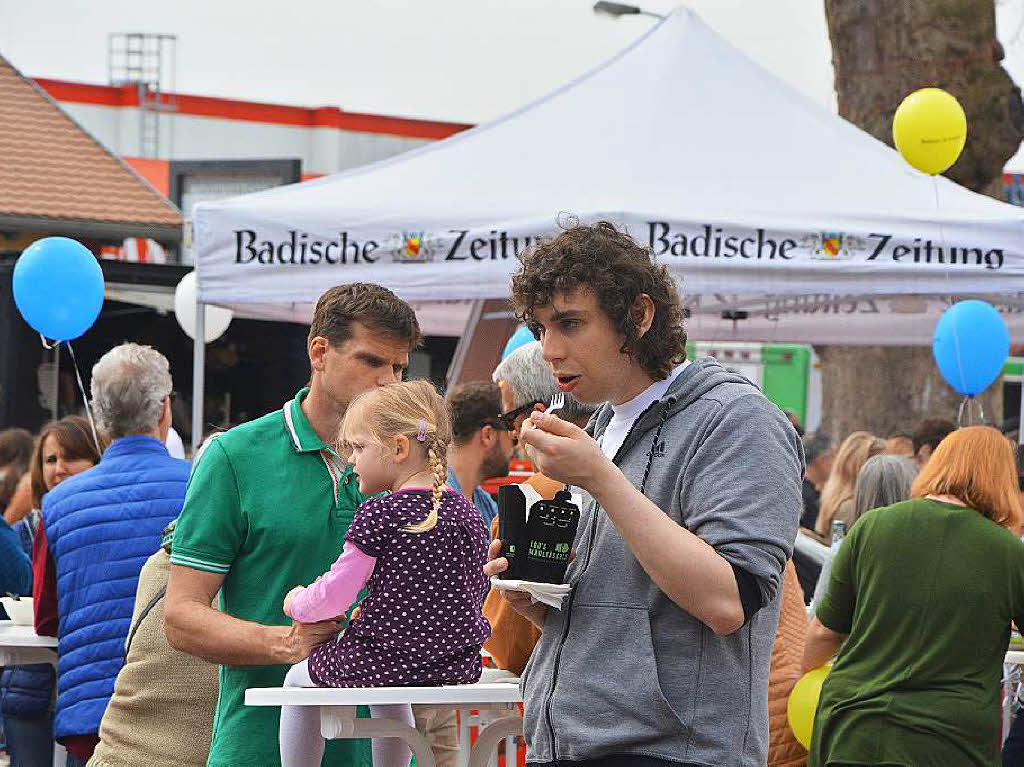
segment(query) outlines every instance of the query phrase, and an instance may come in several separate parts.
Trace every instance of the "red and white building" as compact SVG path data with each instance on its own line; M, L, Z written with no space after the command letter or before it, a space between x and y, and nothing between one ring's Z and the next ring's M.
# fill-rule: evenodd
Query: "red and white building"
M169 194L169 160L219 160L267 158L293 158L301 161L302 179L331 174L404 152L472 127L468 124L415 119L348 112L335 107L305 107L232 100L184 94L159 94L160 114L146 114L137 84L111 86L40 78L35 80L63 109L112 152L122 157L164 194ZM143 120L155 118L159 129L159 158L142 158Z
M88 386L88 371L99 356L115 344L128 339L156 347L167 355L178 390L191 391L191 343L172 315L174 287L188 270L188 252L183 246L183 224L194 201L238 194L333 173L392 156L472 127L462 124L352 113L334 107L310 108L175 94L142 93L137 85L107 86L48 79L29 80L0 56L0 237L0 276L6 275L7 291L0 290L0 337L12 351L0 369L0 425L36 428L47 415L75 412L80 402L67 356L42 359L40 341L18 314L9 291L11 270L20 251L39 237L57 234L76 237L102 258L108 299L94 327L74 344ZM307 380L306 327L286 323L237 319L207 353L207 421L221 427L246 420L277 406ZM456 339L431 338L413 361L422 375L443 376ZM156 157L139 157L156 121ZM188 438L187 407L175 415L175 428ZM146 107L156 100L160 109Z

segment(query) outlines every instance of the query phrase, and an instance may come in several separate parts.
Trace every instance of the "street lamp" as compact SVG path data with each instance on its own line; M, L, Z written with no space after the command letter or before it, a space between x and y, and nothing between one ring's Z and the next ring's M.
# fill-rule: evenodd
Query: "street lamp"
M637 6L614 2L609 2L602 0L593 5L593 11L598 14L607 15L616 18L629 15L643 15L653 17L659 19L665 19L665 15L647 11Z

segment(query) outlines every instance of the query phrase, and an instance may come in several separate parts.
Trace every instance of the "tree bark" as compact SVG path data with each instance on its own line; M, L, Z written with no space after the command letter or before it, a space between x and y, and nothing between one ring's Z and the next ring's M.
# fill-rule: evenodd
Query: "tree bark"
M823 412L820 430L838 441L856 430L866 430L884 438L903 432L910 432L924 418L942 417L956 422L962 397L954 392L942 378L935 365L929 347L876 347L825 346L817 348L822 367ZM983 410L986 421L1000 425L1002 408L1002 387L998 383L976 398ZM978 422L976 405L970 422L965 411L965 425Z
M918 88L937 85L953 94L965 108L968 125L967 145L957 162L944 175L971 189L1002 198L1002 168L1024 140L1024 115L1020 91L999 63L1004 54L996 36L994 0L825 0L840 115L892 147L891 120L902 99ZM955 421L961 398L939 377L929 347L834 347L816 348L822 364L822 429L838 441L855 429L866 429L883 437L898 431L909 431L925 417L942 416ZM980 397L987 420L999 427L1002 419L1002 386L1000 379Z

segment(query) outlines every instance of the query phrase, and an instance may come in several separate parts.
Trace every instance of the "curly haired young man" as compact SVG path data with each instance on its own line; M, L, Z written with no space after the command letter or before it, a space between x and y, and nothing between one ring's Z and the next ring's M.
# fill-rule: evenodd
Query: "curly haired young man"
M801 509L802 447L788 419L754 385L710 359L686 361L683 313L677 290L665 267L654 264L650 253L609 223L572 228L527 254L511 286L517 312L534 329L560 388L582 402L605 402L586 432L552 415L533 414L520 434L541 473L581 488L587 495L567 580L574 588L560 610L549 610L514 592L505 592L510 603L543 631L523 678L528 763L535 765L742 765L764 765L768 744L768 682L783 570L791 552ZM496 557L485 568L490 575L503 571L507 562Z

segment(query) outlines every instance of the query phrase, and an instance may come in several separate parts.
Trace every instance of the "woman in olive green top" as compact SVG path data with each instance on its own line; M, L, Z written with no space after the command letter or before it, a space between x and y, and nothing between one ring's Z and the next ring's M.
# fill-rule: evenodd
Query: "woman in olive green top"
M869 512L857 522L835 557L828 589L809 630L804 659L805 670L822 665L842 646L832 670L824 682L814 724L809 766L869 765L948 765L1000 765L1000 713L1002 664L1009 640L1011 620L1024 626L1024 546L1017 538L1022 517L1012 447L998 431L988 427L968 427L952 433L941 443L913 485L911 500Z

